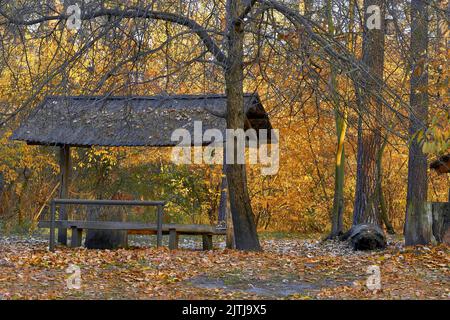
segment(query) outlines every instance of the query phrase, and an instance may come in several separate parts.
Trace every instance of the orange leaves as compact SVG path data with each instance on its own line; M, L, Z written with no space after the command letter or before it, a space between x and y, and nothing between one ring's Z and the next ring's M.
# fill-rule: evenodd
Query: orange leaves
M342 242L319 242L314 239L308 240L293 239L263 239L264 252L243 252L232 250L197 251L187 250L173 250L148 248L111 250L95 250L60 248L53 254L44 249L45 244L19 244L1 245L0 250L0 295L5 299L159 299L314 299L320 298L383 299L407 298L411 299L448 298L450 256L448 246L402 248L396 244L384 251L367 253L350 251ZM64 271L70 263L80 266L82 282L79 291L66 288L67 275ZM382 289L375 291L366 288L367 268L370 264L380 266Z
M424 71L425 67L426 59L424 58L422 58L418 60L414 68L412 75L416 77L420 77Z

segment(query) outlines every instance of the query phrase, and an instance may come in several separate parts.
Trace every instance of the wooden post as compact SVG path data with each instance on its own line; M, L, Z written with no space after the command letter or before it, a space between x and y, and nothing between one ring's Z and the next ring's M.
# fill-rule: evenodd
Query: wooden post
M226 248L231 249L235 249L236 247L235 243L234 230L233 222L232 218L230 205L229 200L227 203L226 220L227 227L226 232Z
M210 234L203 234L202 237L203 246L203 250L212 250L213 248L213 244L212 235Z
M49 250L52 252L54 252L55 246L55 216L56 206L53 200L51 203L50 215L51 213L50 222L50 231L49 246Z
M60 147L60 183L59 198L64 199L68 198L68 194L70 182L71 169L71 165L70 148L67 144ZM67 245L67 229L58 229L58 242L62 244ZM67 213L65 205L61 205L59 211L59 220L67 220Z
M176 231L176 229L169 229L169 249L172 250L178 249L178 234Z
M228 193L228 185L226 175L226 143L224 146L222 172L221 192L219 206L218 222L219 226L226 225L226 247L229 249L234 249L235 247L234 234L233 223L231 215L231 211Z
M71 229L72 233L71 242L71 248L80 247L82 243L82 229L76 227L72 227Z
M226 167L225 162L222 167L222 171L221 186L220 185L221 190L219 204L218 221L218 225L222 227L222 224L226 224L226 217L228 197L227 194L228 190L226 175Z
M163 216L163 206L159 205L157 208L157 247L161 247L162 245L162 234Z

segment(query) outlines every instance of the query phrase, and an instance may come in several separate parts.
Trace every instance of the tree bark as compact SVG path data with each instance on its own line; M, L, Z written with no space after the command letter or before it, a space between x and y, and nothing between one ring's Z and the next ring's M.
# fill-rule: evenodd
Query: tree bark
M410 81L410 121L409 134L413 138L409 149L408 170L408 181L407 196L406 215L404 231L405 241L406 245L426 244L430 243L432 234L430 222L426 213L427 187L427 157L422 151L420 144L414 135L420 130L426 127L428 112L428 94L427 89L428 83L427 58L428 36L428 8L426 1L418 0L412 0L411 5L411 46L410 44L412 67L412 73Z
M387 211L386 204L383 192L382 183L383 169L383 165L382 161L383 155L387 142L387 137L383 143L379 151L379 154L377 158L377 166L378 170L377 183L377 190L378 196L380 203L380 209L381 219L385 226L388 233L391 234L395 234L395 231L389 219L388 213Z
M337 94L337 71L335 66L331 63L330 67L331 71L330 78L330 89L334 106L337 143L335 159L335 179L333 205L331 216L331 232L327 239L331 239L341 235L343 232L344 197L345 160L345 153L344 144L347 126L346 117L346 111L340 106ZM333 37L335 33L335 28L332 16L332 5L331 0L327 0L327 7L328 33ZM350 17L352 17L352 1L350 1ZM348 40L348 45L351 49L351 36ZM352 23L351 21L348 28L352 28Z
M227 31L228 63L225 72L227 103L227 129L243 129L245 116L244 111L243 88L243 48L244 36L243 21L239 18L244 9L244 3L240 0L227 0ZM261 250L247 187L247 182L245 164L238 164L234 163L226 165L226 173L228 184L232 217L234 229L235 241L236 249L245 250ZM234 142L232 150L227 148L227 152L232 152L235 156L235 160L238 151Z
M341 240L348 240L352 246L354 250L369 250L384 249L386 246L386 241L383 230L379 227L371 224L359 224L354 226L347 232L341 236Z
M353 217L353 224L369 223L377 226L381 225L379 210L380 206L380 202L377 193L377 175L379 174L376 164L376 160L381 144L380 126L378 122L382 113L382 102L366 91L381 89L383 83L378 83L374 78L368 77L361 80L362 84L359 89L359 106L360 116L358 128L357 167L357 173L355 199ZM384 51L384 32L385 28L384 17L384 0L364 0L364 11L365 15L364 24L363 55L362 60L372 75L379 79L383 79ZM381 24L381 29L369 29L367 26L368 19L372 14L367 12L368 6L375 5L379 7L381 16L380 20ZM366 115L366 109L370 115Z
M329 238L333 238L342 234L343 230L344 201L344 192L345 164L345 160L344 141L346 128L345 119L339 116L336 116L336 122L337 144L337 148L335 162L335 181L334 192L332 217L331 221L332 223L331 232Z
M432 231L434 238L437 243L444 243L448 245L450 244L450 202L431 202L426 205L427 214L432 220Z

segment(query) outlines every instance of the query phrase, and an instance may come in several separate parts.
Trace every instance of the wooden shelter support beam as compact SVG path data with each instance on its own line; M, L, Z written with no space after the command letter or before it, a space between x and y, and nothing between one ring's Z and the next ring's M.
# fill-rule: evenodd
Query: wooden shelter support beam
M226 225L226 247L229 249L235 249L233 223L231 215L230 200L228 194L228 185L226 175L226 143L224 143L223 153L222 176L221 187L221 191L219 205L218 222L219 226Z
M71 175L71 163L70 148L67 144L60 147L60 180L59 199L68 199L69 188ZM58 231L58 242L61 244L67 245L67 229L63 229L59 228ZM60 205L59 212L59 220L67 220L67 207L64 205Z

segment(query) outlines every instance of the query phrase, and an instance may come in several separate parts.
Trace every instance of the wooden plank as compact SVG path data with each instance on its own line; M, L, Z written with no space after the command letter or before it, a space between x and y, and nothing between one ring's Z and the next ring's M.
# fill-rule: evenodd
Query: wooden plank
M153 224L134 222L101 221L55 221L55 228L70 228L75 227L83 229L92 229L115 230L148 230L156 232L157 230L157 224ZM225 230L216 230L214 226L208 225L186 224L162 224L162 231L166 234L168 234L170 229L176 229L177 233L182 234L202 234L225 235ZM37 227L44 228L50 228L50 221L40 221Z
M155 235L157 234L157 230L139 230L132 229L134 230L127 230L128 235Z
M178 241L179 239L178 234L176 229L169 229L169 249L172 250L178 249Z

